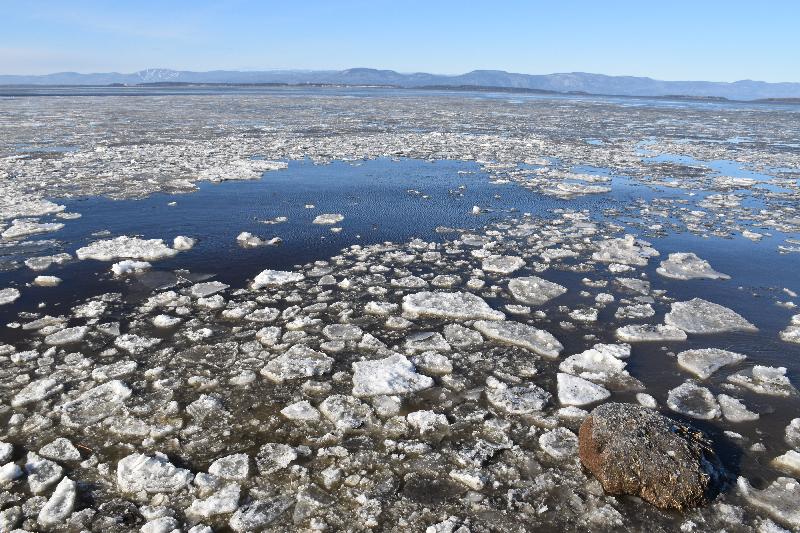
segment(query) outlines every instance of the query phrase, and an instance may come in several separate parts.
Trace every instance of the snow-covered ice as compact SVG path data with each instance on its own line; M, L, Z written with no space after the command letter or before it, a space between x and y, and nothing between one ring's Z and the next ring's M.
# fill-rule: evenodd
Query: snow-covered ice
M677 357L679 365L683 368L692 373L701 379L706 379L719 369L725 366L734 365L745 360L747 356L735 352L714 348L709 348L705 349L696 349L680 352Z
M523 323L511 321L495 321L479 320L474 323L475 329L488 338L502 343L521 347L548 358L557 358L563 349L562 345L553 335L548 332Z
M657 273L665 277L679 280L702 279L715 279L724 280L731 279L728 275L715 271L708 262L700 258L695 253L672 253L661 264L657 269Z
M603 387L587 380L567 373L557 373L558 396L559 401L562 405L571 406L583 406L598 402L606 399L610 396L610 392Z
M668 407L674 411L690 417L705 420L710 420L719 417L721 414L720 406L712 393L706 388L698 385L692 381L687 381L677 387L672 389L668 392L667 403Z
M155 261L176 256L178 251L166 245L162 239L143 239L136 237L121 236L113 239L96 241L75 251L77 257L82 260L93 259L103 261L112 261L116 259L135 259L147 261Z
M527 305L538 306L542 305L551 300L566 293L567 289L560 285L535 276L513 278L509 281L508 288L515 300Z
M429 377L417 373L414 366L404 355L395 354L379 360L357 362L353 362L353 395L357 397L403 394L413 393L433 386L433 380Z
M402 305L403 311L411 317L430 317L464 321L471 320L502 320L506 317L502 312L494 310L481 297L465 292L430 292L424 291L406 295L403 299Z
M665 315L665 324L678 328L690 334L710 334L737 331L746 331L750 332L757 331L756 327L734 311L723 306L698 298L687 301L672 303L670 312Z
M187 487L194 480L194 475L188 470L175 467L164 454L158 452L154 455L150 456L139 453L133 453L120 460L117 465L117 484L120 490L125 493L137 493L143 491L147 493L175 493Z

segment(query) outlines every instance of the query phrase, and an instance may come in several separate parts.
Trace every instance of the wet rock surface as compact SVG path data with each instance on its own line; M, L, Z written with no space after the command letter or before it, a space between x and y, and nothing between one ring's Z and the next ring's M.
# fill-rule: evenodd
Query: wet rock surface
M579 436L579 450L581 462L601 483L607 492L618 495L627 494L637 495L659 508L682 510L707 503L719 489L721 466L707 438L698 430L666 417L651 409L630 404L608 403L593 410L581 425Z

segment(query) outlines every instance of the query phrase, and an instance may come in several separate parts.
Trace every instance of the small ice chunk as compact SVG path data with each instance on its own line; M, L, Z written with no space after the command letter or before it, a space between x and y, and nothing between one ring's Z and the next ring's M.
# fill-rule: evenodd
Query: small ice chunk
M159 314L153 318L151 322L155 327L160 328L170 328L175 326L180 323L182 319L177 317L172 317L168 315L163 314Z
M654 397L648 394L644 393L636 393L636 399L639 404L645 407L653 409L657 407L657 402Z
M184 236L176 236L173 241L173 249L181 251L184 251L192 249L196 243L196 239Z
M228 483L205 499L195 499L186 511L187 515L195 519L207 519L222 514L232 513L237 510L240 497L241 490L239 485L235 483Z
M12 462L4 463L0 468L0 484L1 484L13 481L23 476L24 474L21 468L16 464ZM2 525L2 520L0 520L0 525Z
M679 386L672 389L668 392L667 404L670 409L681 414L694 418L705 420L710 420L718 417L722 414L720 408L713 394L706 388L698 385L692 381L687 381Z
M450 352L452 348L441 334L434 332L414 332L407 336L404 346L406 353L415 353L429 351L439 351Z
M549 455L558 461L577 457L578 451L578 438L573 432L566 428L562 427L558 427L550 431L543 433L539 438L539 446Z
M793 316L789 325L783 330L778 334L783 341L791 343L800 344L800 314L798 314Z
M597 251L593 253L592 258L596 261L636 266L646 266L650 257L658 256L660 254L645 241L636 240L633 235L627 235L623 238L608 239L597 243Z
M563 348L562 344L550 333L527 324L511 321L492 322L483 320L479 320L474 323L473 327L486 337L503 343L521 347L548 358L557 358Z
M247 533L255 531L261 531L274 522L295 503L295 498L282 495L264 500L257 500L241 507L234 513L229 522L230 527L237 533Z
M40 494L56 483L62 478L63 472L63 468L59 465L51 460L45 459L33 452L28 452L24 467L25 472L30 490L34 494Z
M330 371L334 360L326 355L301 344L296 344L279 356L269 361L261 370L261 374L276 382L281 383L285 381L312 377L324 375Z
M269 443L262 445L256 457L256 463L258 470L261 475L268 475L288 467L292 462L298 458L298 454L294 447L281 443Z
M88 331L88 327L84 326L79 326L75 327L67 328L46 336L44 340L46 344L53 346L61 346L80 342L85 336Z
M734 311L723 306L698 298L683 302L672 303L670 312L665 315L665 324L676 327L690 334L708 334L735 331L757 331L756 327Z
M746 388L754 392L761 394L779 396L789 396L797 392L787 376L785 367L771 367L759 365L755 365L754 367L738 372L727 377L727 381Z
M785 477L779 477L763 490L758 490L752 487L744 477L738 477L737 484L739 492L745 500L787 527L796 528L800 527L800 506L798 502L800 498L800 484L797 480Z
M64 223L41 223L29 220L18 219L13 221L11 225L0 234L5 239L16 239L32 235L57 231L64 227Z
M39 449L39 455L48 459L64 462L77 461L81 459L81 454L68 438L60 437Z
M320 420L320 414L318 410L306 400L303 400L289 405L280 411L282 415L291 420L302 422L316 422Z
M674 342L687 340L686 332L681 329L667 325L655 325L645 324L643 325L629 325L621 327L616 330L616 337L621 340L627 342Z
M521 415L530 414L542 411L551 399L551 394L534 384L529 384L521 386L509 386L495 378L488 378L485 391L488 403L496 408L513 415Z
M6 288L4 289L0 289L0 305L6 305L12 303L18 299L21 294L19 290L15 288Z
M115 276L122 276L147 271L152 267L151 263L145 261L123 260L112 265L111 270Z
M796 477L800 477L800 453L794 450L789 450L784 454L775 458L772 462L773 466L780 470L788 473Z
M569 406L583 406L607 399L610 395L609 391L601 386L579 377L564 373L557 373L558 398L561 404Z
M62 282L61 278L54 276L45 276L41 275L36 277L33 281L33 285L41 287L53 287L57 286Z
M165 455L157 452L153 457L138 453L131 454L119 461L117 469L117 484L120 491L124 493L137 493L143 491L150 493L175 493L186 487L192 482L194 475L188 470L175 467Z
M794 418L787 426L785 429L785 441L791 446L799 451L800 451L800 418Z
M431 292L423 291L406 295L403 299L403 311L408 314L410 318L423 317L430 317L464 321L471 320L502 320L506 317L502 312L494 310L481 298L470 293L460 292Z
M379 360L357 362L353 362L353 396L360 397L405 394L419 391L433 386L432 378L417 373L414 366L405 356L398 354L393 355Z
M428 437L443 436L449 432L450 427L446 416L429 410L422 410L409 413L406 417L409 426L416 429L422 437Z
M12 458L13 454L13 444L0 441L0 464L4 464L8 462Z
M66 520L73 512L76 498L76 483L68 477L64 477L56 487L53 493L40 511L37 519L39 524L47 528L64 524Z
M320 412L341 431L356 429L364 425L373 415L372 410L365 404L355 397L337 394L330 396L319 405Z
M707 349L697 349L684 351L678 354L677 359L680 366L686 370L694 374L701 379L706 379L718 370L724 366L733 365L745 360L746 356L738 353L720 349L712 348Z
M208 473L223 479L234 481L242 481L246 479L250 476L250 457L245 453L238 453L221 457L212 463L208 468Z
M62 404L59 408L62 415L61 420L64 425L71 427L86 427L118 413L124 405L125 401L131 396L132 390L119 380L112 380L85 391L75 399Z
M518 301L527 305L540 306L553 299L566 293L567 289L560 285L535 276L521 277L512 279L508 285L509 290L514 298Z
M445 339L452 347L461 348L467 348L476 346L483 343L483 338L481 334L474 330L458 324L448 324L443 329Z
M114 340L114 345L118 348L135 355L141 354L160 343L162 339L156 338L150 338L128 333L121 335Z
M212 296L229 288L229 285L218 281L209 281L211 282L195 283L189 290L193 298L206 298Z
M63 384L51 378L43 378L29 383L19 392L15 395L11 402L12 407L20 407L46 399L60 392L63 388Z
M91 374L92 377L95 381L102 382L127 376L133 373L136 369L138 365L135 361L123 360L105 365L99 366L94 369Z
M502 255L491 255L482 260L482 269L487 272L496 273L506 275L511 273L521 268L525 265L525 261L521 257Z
M363 335L362 329L352 324L329 324L323 328L323 334L330 340L338 340L356 342L360 341Z
M304 275L300 273L267 269L257 275L254 279L252 286L253 289L259 289L267 287L276 287L298 282L304 279Z
M748 410L741 400L724 394L718 394L717 399L723 415L726 420L734 423L752 421L759 419L759 414Z
M315 217L313 221L314 224L323 225L332 225L337 224L343 221L345 217L341 214L337 214L325 213L326 214L321 214Z
M266 245L267 243L265 240L249 232L241 232L236 238L237 244L244 248L254 248Z
M700 258L693 253L672 253L661 264L657 269L657 273L665 277L679 280L702 279L715 279L724 280L731 279L728 275L715 271L708 262Z
M91 259L103 261L111 261L115 259L139 259L147 261L153 261L173 257L179 252L167 246L162 239L151 239L147 240L136 237L121 236L113 239L96 241L85 247L80 248L76 251L76 255L80 260Z
M607 349L607 347L626 347L630 354L630 345L607 345L599 344L594 347L579 354L570 356L560 364L559 369L563 372L575 375L591 381L607 382L615 376L628 375L625 371L626 363L619 358L615 356L616 348Z

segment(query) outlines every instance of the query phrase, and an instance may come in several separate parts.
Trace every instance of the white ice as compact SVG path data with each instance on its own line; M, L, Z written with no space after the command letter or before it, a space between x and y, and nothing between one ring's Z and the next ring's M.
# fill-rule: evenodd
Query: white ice
M410 318L421 317L431 317L465 321L470 320L502 320L506 317L502 312L494 310L480 297L470 293L460 292L430 292L425 291L406 295L403 299L402 309Z
M91 259L103 261L111 261L117 259L137 259L147 261L154 261L175 256L179 251L168 247L162 239L151 239L147 240L136 237L121 236L111 239L96 241L85 247L80 248L76 251L76 255L80 260Z
M379 360L356 362L352 363L353 371L353 395L358 397L405 394L419 391L433 386L432 378L417 373L413 364L404 355L396 354Z
M657 269L657 273L665 277L679 280L702 279L717 279L724 280L731 279L728 275L715 271L708 262L700 258L693 253L672 253L661 264Z
M705 420L710 420L719 417L721 413L720 407L712 393L706 388L698 385L692 381L687 381L679 386L674 388L668 392L667 403L668 407L674 411L690 417Z
M607 399L610 395L609 391L601 386L579 377L570 374L562 373L558 373L557 377L558 397L561 404L568 406L583 406Z
M536 276L514 278L509 282L508 287L514 299L524 304L537 306L542 305L552 299L562 295L567 292L566 288L558 284L546 280Z
M736 364L746 359L745 355L730 351L713 348L706 349L696 349L680 352L677 357L679 366L692 373L701 379L706 379L722 367Z
M672 303L670 312L665 315L665 324L676 327L690 334L707 334L737 331L757 331L756 327L734 311L723 306L698 298L687 301Z

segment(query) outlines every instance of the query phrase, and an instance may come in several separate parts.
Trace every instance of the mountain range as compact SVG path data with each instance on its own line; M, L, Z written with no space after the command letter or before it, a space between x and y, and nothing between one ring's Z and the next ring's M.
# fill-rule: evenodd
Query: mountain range
M477 70L458 75L442 75L426 73L400 73L395 71L364 68L354 68L345 70L310 71L306 70L237 71L220 70L203 72L162 69L148 69L133 73L90 73L63 72L44 75L0 75L0 85L96 85L189 84L312 84L316 85L389 86L408 88L442 87L467 88L500 88L512 90L635 96L678 96L740 100L800 98L800 83L772 83L749 80L730 82L686 81L663 81L646 77L616 76L578 72L537 75L514 73L496 70Z

